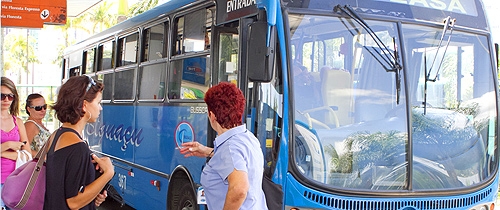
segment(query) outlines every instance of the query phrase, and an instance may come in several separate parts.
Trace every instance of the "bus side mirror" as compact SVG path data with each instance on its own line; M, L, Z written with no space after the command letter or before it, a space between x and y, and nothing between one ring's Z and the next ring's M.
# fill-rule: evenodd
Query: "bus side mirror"
M268 27L268 23L264 21L258 21L252 23L249 27L249 34L247 52L247 67L248 77L250 81L255 82L269 82L272 80L274 67L274 57L276 43L275 42L275 27ZM267 45L268 28L270 29L270 35L269 48Z

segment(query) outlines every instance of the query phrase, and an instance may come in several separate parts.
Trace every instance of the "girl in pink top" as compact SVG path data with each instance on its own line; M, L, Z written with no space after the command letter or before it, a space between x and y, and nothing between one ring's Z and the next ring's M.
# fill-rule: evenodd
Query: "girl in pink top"
M17 158L17 150L23 149L32 152L29 146L23 147L27 141L27 136L24 125L21 119L16 116L19 114L19 96L16 88L13 82L9 79L5 77L1 77L1 124L0 122L1 130L1 180L0 191L10 189L3 189L3 184L8 175L14 171L15 167L15 162ZM0 198L0 208L5 208L3 201Z

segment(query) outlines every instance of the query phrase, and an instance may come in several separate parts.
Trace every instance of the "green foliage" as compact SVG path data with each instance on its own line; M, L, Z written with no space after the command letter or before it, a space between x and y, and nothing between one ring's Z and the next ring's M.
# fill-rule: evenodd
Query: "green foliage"
M130 13L129 11L128 17L133 17L142 13L153 8L158 4L158 0L142 0L135 4L130 8Z
M34 46L36 43L36 39L28 35L19 33L10 33L5 36L3 48L4 56L4 71L8 70L17 71L23 71L28 72L28 63L39 63L38 57L36 55Z
M93 9L88 13L84 14L86 15L86 19L92 22L93 24L92 30L92 34L94 34L102 31L109 28L114 25L116 24L116 15L110 13L110 9L112 5L112 3L108 3L107 1L104 1L97 7Z

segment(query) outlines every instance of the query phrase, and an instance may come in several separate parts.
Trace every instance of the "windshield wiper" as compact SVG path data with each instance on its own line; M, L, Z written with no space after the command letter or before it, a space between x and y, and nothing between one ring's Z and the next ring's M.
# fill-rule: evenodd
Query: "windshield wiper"
M424 114L426 114L427 100L427 82L436 82L437 79L443 62L444 62L445 56L449 45L451 40L452 34L456 20L457 19L452 19L449 15L444 21L444 25L440 40L435 53L433 61L429 69L427 67L427 60L426 55L427 53L425 51L424 58L425 75L424 94L424 100L423 104L424 108ZM432 71L432 69L438 57L438 53L442 46L443 41L446 34L449 29L449 34L448 38L442 57L435 74L433 79L429 78Z
M401 76L400 71L402 70L402 66L399 61L399 58L394 36L392 39L394 47L394 50L390 50L371 28L351 7L347 5L342 6L338 5L334 7L334 12L341 12L345 14L350 18L356 21L367 33L372 39L376 43L377 47L373 47L363 46L387 72L395 72L396 88L396 103L399 104L400 95L401 87ZM360 35L361 31L351 23L351 27ZM349 29L347 25L343 20L342 22L345 27ZM347 30L354 36L356 35L351 30ZM376 52L376 56L373 52Z

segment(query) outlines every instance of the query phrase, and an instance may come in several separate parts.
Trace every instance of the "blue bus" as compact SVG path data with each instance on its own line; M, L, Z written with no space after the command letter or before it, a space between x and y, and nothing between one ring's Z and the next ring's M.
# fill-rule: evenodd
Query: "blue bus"
M116 173L110 184L109 194L115 199L136 209L205 209L200 176L205 160L200 158L185 158L178 152L181 142L195 141L211 146L216 135L208 123L204 93L210 86L223 81L234 82L243 91L247 99L244 123L260 141L264 159L266 185L276 190L267 201L279 205L279 209L398 210L428 210L449 209L494 210L497 195L499 158L498 91L496 55L482 0L215 0L171 0L66 49L63 61L63 78L79 75L88 75L105 83L102 104L103 110L98 122L87 126L84 134L93 152L112 158Z

